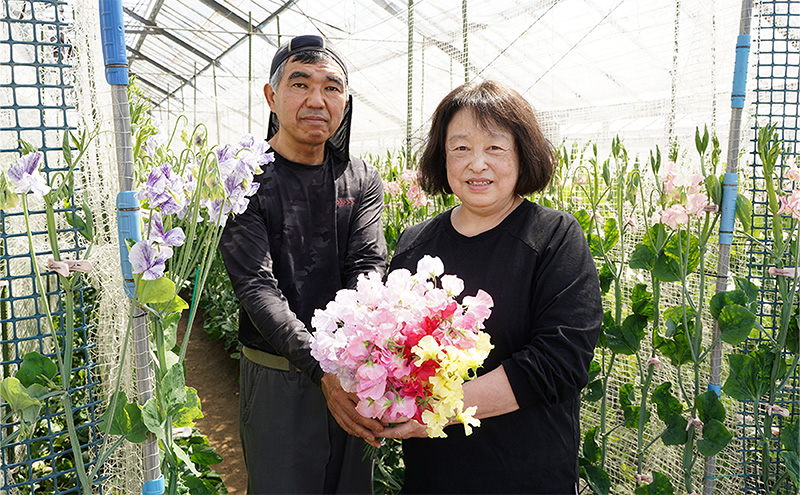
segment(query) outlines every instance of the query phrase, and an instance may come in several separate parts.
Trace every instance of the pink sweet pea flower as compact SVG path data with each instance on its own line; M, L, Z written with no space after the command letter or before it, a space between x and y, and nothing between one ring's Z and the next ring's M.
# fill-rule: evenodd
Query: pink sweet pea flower
M651 356L646 362L646 366L653 366L659 370L663 370L663 364L658 357L654 356Z
M789 196L778 196L781 204L778 214L790 213L794 219L800 219L800 190L793 190Z
M387 196L394 196L402 194L402 188L401 184L395 181L384 181L384 190Z
M66 262L60 261L56 261L51 257L48 261L48 268L65 277L69 276L69 267Z
M699 430L697 431L702 431L703 425L702 421L698 418L692 417L688 420L687 424L686 429L687 432L693 426Z
M794 156L786 160L786 164L789 166L785 173L786 177L796 182L800 182L800 169L797 164L797 158L798 157Z
M648 484L652 482L652 475L643 474L639 473L635 473L635 478L638 484L642 485L643 484Z
M775 405L769 405L767 411L768 415L779 415L783 417L789 417L790 413L788 409Z
M690 215L694 215L698 214L703 211L708 204L708 199L706 195L702 193L697 193L693 194L687 194L686 213Z
M771 267L767 270L770 276L779 276L790 277L794 278L797 277L798 272L796 267L787 267L783 268Z
M674 229L678 229L678 225L684 225L688 224L689 218L685 208L682 204L676 204L661 212L660 217L660 221L666 225Z

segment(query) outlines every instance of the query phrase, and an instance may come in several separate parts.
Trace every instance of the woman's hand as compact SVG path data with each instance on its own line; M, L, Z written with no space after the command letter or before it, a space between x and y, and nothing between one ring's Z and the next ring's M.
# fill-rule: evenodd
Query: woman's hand
M384 429L384 430L376 435L380 437L398 439L417 438L423 438L427 437L427 429L425 426L414 420L406 420L406 421Z

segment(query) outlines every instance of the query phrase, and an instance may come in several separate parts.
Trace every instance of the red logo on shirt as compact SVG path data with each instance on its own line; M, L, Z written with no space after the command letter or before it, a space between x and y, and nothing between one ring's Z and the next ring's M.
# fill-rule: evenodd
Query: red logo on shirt
M355 201L351 199L338 199L336 202L337 206L350 206L350 207L354 206Z

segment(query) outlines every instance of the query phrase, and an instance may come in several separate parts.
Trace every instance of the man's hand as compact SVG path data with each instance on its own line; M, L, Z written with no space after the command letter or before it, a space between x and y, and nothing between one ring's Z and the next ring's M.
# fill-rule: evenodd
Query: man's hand
M383 431L383 425L377 420L362 416L355 410L358 400L357 395L344 391L337 376L326 372L321 379L321 387L329 409L339 425L350 434L362 438L371 445L379 449L381 444L374 434Z

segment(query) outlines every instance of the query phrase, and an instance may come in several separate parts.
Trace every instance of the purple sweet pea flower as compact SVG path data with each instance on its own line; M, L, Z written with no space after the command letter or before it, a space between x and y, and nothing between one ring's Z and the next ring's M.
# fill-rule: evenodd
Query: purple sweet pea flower
M144 240L136 243L131 249L129 253L129 260L134 274L142 274L143 280L156 280L164 275L165 263L172 255L172 251L170 247L160 246L149 240Z
M220 172L223 175L227 175L233 172L238 165L238 161L236 157L236 150L229 144L225 144L215 150Z
M185 241L186 237L181 227L173 228L165 233L164 231L162 217L157 211L153 211L151 215L151 219L145 230L148 239L157 243L175 247L183 245Z
M39 173L39 167L43 157L43 152L36 152L24 155L13 165L9 169L7 173L7 177L14 186L14 192L23 194L31 192L40 199L52 189L46 183L44 179Z
M154 123L156 133L149 136L142 145L142 148L150 158L154 158L158 147L164 145L167 141L168 136L164 133L160 123Z
M148 200L149 206L152 209L160 208L162 214L167 215L173 214L181 211L186 201L184 189L184 182L182 177L173 173L168 162L152 170L147 181L135 195L138 200Z

